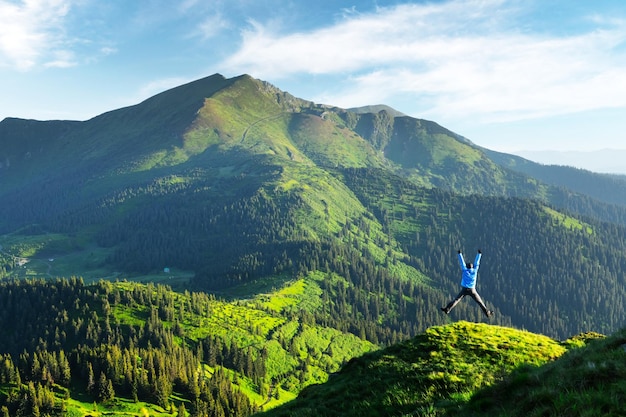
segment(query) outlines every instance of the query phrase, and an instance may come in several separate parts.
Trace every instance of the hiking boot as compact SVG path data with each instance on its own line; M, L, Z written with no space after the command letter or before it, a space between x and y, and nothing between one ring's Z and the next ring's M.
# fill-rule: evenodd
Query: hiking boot
M449 314L449 310L444 307L439 308L446 314Z
M492 310L488 310L486 314L489 319L494 313Z

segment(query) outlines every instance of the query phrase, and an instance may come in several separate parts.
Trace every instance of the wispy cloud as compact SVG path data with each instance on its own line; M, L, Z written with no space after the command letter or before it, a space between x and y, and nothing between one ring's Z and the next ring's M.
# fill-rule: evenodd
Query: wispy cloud
M618 19L590 15L596 26L573 33L551 33L546 30L532 32L524 22L530 12L521 8L534 2L496 0L476 0L421 4L408 4L379 9L371 13L349 13L337 24L306 33L276 34L269 26L254 22L243 34L243 45L223 65L235 72L246 72L258 77L275 80L299 74L313 74L321 78L342 77L341 87L322 95L327 102L347 106L389 102L390 96L411 94L422 103L422 115L436 117L478 117L490 122L534 118L606 107L626 106L626 54L623 47L626 37L626 23Z
M28 70L42 61L47 59L49 52L56 50L63 39L63 20L69 10L71 2L67 0L32 0L14 1L0 0L0 66L9 67L15 67L21 70Z
M195 38L204 41L212 39L222 32L231 28L233 24L229 18L223 1L219 0L208 1L194 0L184 0L176 7L176 13L179 17L189 19L186 38ZM234 0L227 2L232 4Z
M75 57L73 52L66 50L57 50L59 51L54 51L50 60L44 63L44 67L51 68L67 68L75 66L76 62Z
M199 24L197 28L197 32L203 40L211 39L224 30L230 27L229 23L220 13L216 13L207 17Z

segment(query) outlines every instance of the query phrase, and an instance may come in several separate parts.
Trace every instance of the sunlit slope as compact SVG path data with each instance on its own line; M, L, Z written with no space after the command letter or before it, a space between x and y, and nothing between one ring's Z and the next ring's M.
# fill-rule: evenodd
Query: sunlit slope
M524 366L517 369L500 383L487 388L474 395L470 402L459 409L457 413L451 415L462 417L475 417L487 415L495 417L536 417L549 415L576 416L624 416L624 401L626 397L626 328L607 337L589 341L586 346L568 351L555 362L539 367Z
M247 76L241 76L232 85L207 98L195 121L185 135L185 147L198 149L211 145L217 145L221 149L235 148L252 154L271 156L308 165L316 164L322 167L353 166L382 166L382 155L375 151L371 144L347 127L342 119L335 113L338 109L320 105L296 98L268 84Z
M260 415L267 416L365 416L442 415L446 409L462 404L478 389L496 384L519 366L540 366L565 354L566 346L548 337L510 328L465 322L458 322L448 325L431 327L421 334L402 343L356 358L348 363L326 383L306 388L294 401Z
M88 415L76 408L105 407L109 415L121 415L130 401L136 403L134 415L140 415L139 409L147 404L163 413L173 404L183 404L197 415L206 415L198 410L198 396L205 401L216 380L221 380L221 387L212 394L226 400L233 397L250 402L255 409L273 407L294 398L303 387L326 381L329 373L335 372L349 359L377 349L375 345L352 334L306 320L298 312L310 312L321 303L321 291L315 279L293 281L282 288L244 301L224 301L203 293L177 293L162 285L102 281L92 285L85 285L76 278L69 280L39 280L3 281L0 285L0 298L4 307L0 312L3 337L0 341L4 371L0 383L0 405L9 404L11 415L37 415L29 412L14 413L25 396L27 384L55 393L44 410L60 409L62 402L72 415ZM87 377L89 369L111 381L111 393L105 401ZM235 410L242 410L241 403L226 403L221 407L240 416ZM59 370L58 357L62 357L63 373ZM160 376L157 384L154 373Z

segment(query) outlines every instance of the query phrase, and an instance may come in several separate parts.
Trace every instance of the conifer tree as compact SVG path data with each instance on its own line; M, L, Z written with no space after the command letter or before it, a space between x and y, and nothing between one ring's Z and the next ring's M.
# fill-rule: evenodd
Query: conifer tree
M103 371L101 372L98 380L97 387L97 398L99 402L107 402L113 400L115 396L115 393L112 382L111 380L107 378Z

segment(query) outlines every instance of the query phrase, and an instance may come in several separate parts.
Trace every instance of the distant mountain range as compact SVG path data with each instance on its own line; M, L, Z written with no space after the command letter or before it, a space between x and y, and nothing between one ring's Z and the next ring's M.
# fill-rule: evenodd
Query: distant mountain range
M626 175L626 149L605 149L593 151L552 151L548 150L542 151L536 151L526 150L513 152L514 154L538 163L549 165L557 165L574 167L600 173L617 174Z

